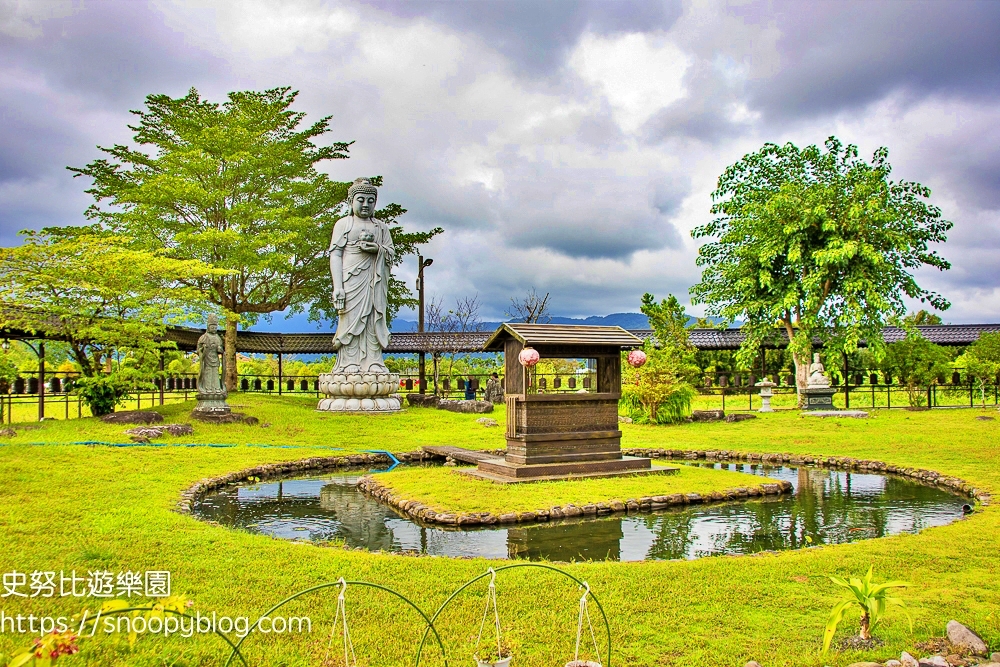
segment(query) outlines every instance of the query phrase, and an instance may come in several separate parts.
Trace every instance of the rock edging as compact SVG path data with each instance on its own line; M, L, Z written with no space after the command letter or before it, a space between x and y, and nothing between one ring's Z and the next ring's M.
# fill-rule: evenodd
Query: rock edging
M775 496L792 491L792 484L786 481L761 484L755 487L740 487L703 494L695 493L646 496L637 499L617 500L580 505L570 504L532 511L499 513L475 512L437 511L418 501L406 499L394 494L391 488L384 485L371 476L365 476L359 481L358 489L409 516L424 523L464 527L541 522L566 518L607 515L614 513L634 513L662 509L673 506L736 500L752 497Z
M924 483L943 487L976 499L982 506L988 506L991 502L991 495L988 490L980 489L961 479L925 469L890 465L882 461L833 456L829 457L782 453L752 453L723 450L685 450L635 448L622 451L625 455L684 460L700 460L726 462L744 462L762 464L771 464L810 465L832 469L893 474L912 478Z
M298 472L319 472L353 466L377 464L387 464L391 462L389 455L364 453L360 454L319 457L257 465L250 468L200 480L183 491L175 509L183 514L190 514L195 501L205 494L227 485L248 481L252 478L265 479ZM420 451L393 454L399 461L408 462L428 460L434 457Z

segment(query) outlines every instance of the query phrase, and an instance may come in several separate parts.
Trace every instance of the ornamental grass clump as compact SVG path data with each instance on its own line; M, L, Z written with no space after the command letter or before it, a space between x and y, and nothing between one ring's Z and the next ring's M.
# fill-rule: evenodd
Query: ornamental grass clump
M823 654L827 653L834 635L847 610L855 604L860 605L862 612L859 636L862 641L870 641L872 631L881 620L889 605L905 606L901 599L889 596L889 592L895 588L905 588L910 584L900 581L893 581L877 584L872 583L873 569L871 566L866 575L861 579L853 577L848 580L834 576L829 577L834 583L849 590L852 596L837 604L833 609L825 629L823 648Z

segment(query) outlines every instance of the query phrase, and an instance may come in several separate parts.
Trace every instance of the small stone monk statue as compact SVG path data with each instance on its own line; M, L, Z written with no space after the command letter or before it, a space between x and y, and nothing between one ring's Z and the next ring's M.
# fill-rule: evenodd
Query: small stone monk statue
M207 330L198 340L196 348L199 359L199 373L197 383L197 395L198 403L195 410L205 412L228 412L230 409L226 402L228 394L224 381L224 344L222 339L218 334L218 317L210 314L207 319Z
M808 387L813 387L826 388L830 386L830 380L825 374L825 367L820 361L820 355L814 352L813 361L809 368L809 372Z

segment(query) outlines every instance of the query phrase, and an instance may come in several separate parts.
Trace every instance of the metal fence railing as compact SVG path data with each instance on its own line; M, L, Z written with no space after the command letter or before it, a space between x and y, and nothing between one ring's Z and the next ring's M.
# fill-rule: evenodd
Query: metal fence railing
M834 407L840 409L889 409L919 407L942 408L974 407L982 405L1000 407L997 385L989 385L982 387L975 385L935 385L915 387L913 393L906 385L892 384L864 384L835 387L839 390L833 397ZM752 411L762 406L758 387L700 387L695 401L699 409L722 409L732 411ZM771 405L776 410L797 408L797 392L794 386L773 387Z
M833 385L838 390L833 399L835 408L888 409L918 407L941 408L973 407L983 405L1000 407L1000 388L997 383L978 385L956 372L942 382L916 388L913 392L896 378L876 373L849 374L850 384L841 384L842 375L833 375ZM7 423L52 419L70 419L91 416L88 407L73 390L74 374L60 372L48 375L41 386L36 375L24 374L0 393L3 421ZM751 411L760 408L761 404L755 373L717 373L702 379L693 405L697 409L723 409L731 411ZM125 409L139 409L193 400L196 395L196 376L192 374L174 374L156 380L154 389L134 392L125 402ZM319 397L319 385L317 376L285 376L244 374L238 377L237 392ZM482 398L489 374L439 376L436 385L432 376L427 375L425 392L447 398L464 398L469 385L475 398ZM539 374L533 378L534 388L547 393L567 393L596 391L596 378L592 372L572 374ZM797 408L796 390L789 375L768 374L772 381L777 380L771 403L774 410ZM399 394L419 392L419 377L415 374L401 374Z

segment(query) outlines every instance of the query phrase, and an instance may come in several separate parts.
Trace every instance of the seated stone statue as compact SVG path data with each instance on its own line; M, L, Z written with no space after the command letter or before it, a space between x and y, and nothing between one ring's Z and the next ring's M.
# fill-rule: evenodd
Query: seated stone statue
M809 368L809 373L808 386L826 388L830 386L830 381L825 372L825 367L820 361L820 354L814 353L813 362Z

